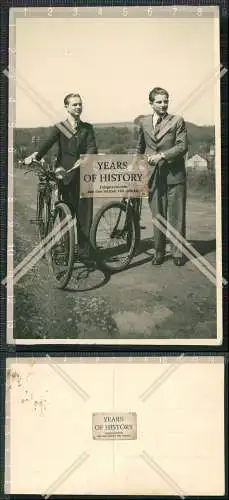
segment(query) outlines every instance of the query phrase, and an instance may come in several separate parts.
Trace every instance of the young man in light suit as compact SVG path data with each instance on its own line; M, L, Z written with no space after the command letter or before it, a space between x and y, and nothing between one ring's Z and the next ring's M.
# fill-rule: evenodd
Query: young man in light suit
M173 228L185 237L186 184L186 175L184 157L188 147L186 126L183 117L168 114L169 93L158 86L149 92L149 102L153 110L153 114L140 119L138 126L138 140L136 154L148 154L149 172L149 203L153 218L160 214L164 219L168 219ZM164 262L166 243L166 235L154 225L154 233L155 253L152 262L153 265L160 265ZM172 244L172 253L173 261L176 266L182 266L184 262L180 245Z

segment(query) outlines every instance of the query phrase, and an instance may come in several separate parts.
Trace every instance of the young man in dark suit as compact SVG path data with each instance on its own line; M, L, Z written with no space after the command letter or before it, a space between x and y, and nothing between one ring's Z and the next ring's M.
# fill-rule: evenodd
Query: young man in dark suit
M67 120L53 126L50 135L37 152L26 159L26 163L30 162L34 159L40 161L49 150L55 143L58 143L58 154L56 163L56 167L61 166L67 171L71 169L74 165L78 167L67 175L59 184L59 188L62 195L63 199L71 209L73 214L77 214L79 222L79 231L78 240L81 256L87 256L89 251L89 235L93 214L93 200L90 198L80 198L80 155L89 154L96 154L97 150L93 127L91 124L81 121L80 118L82 111L82 100L79 94L70 93L64 98L64 105L68 115Z
M170 223L178 233L185 237L186 184L186 175L184 157L188 147L186 126L183 117L168 114L169 93L158 86L149 92L149 101L153 111L152 115L141 118L138 125L138 131L137 154L144 154L148 155L149 170L149 203L153 218L160 214L164 219L168 219ZM154 233L155 253L152 262L153 265L160 265L164 262L166 243L166 235L154 225ZM180 266L184 264L181 245L171 244L174 265Z

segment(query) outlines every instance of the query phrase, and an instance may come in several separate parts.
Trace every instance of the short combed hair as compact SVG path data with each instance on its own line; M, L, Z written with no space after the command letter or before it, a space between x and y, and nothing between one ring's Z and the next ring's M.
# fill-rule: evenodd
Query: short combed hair
M64 99L64 104L65 106L69 104L69 100L74 97L75 99L75 97L79 97L81 100L82 102L82 99L80 95L81 94L75 93L70 93L66 95Z
M169 95L168 91L160 87L156 87L152 89L149 93L149 102L152 103L154 102L155 96L159 94L164 95L169 99Z

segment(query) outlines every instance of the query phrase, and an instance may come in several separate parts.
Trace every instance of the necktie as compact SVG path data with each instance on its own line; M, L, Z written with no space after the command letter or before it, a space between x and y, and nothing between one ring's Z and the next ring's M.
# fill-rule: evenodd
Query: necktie
M159 117L156 123L154 131L154 134L157 135L160 129L160 124L162 120L162 117Z
M70 133L71 134L75 135L77 133L78 129L78 123L70 123L69 119L68 121L67 119L66 122L65 121L67 128L67 129Z
M73 126L72 126L74 133L75 135L76 133L78 128L78 124L76 123L75 122Z

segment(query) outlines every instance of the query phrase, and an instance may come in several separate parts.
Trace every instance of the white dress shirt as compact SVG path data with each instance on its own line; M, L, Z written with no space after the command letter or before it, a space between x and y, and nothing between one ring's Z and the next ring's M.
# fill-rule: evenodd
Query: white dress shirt
M154 130L155 130L156 125L158 121L158 119L164 120L162 119L166 116L166 112L163 116L158 115L155 111L152 116L153 131ZM156 154L159 156L160 156L161 159L165 159L165 154L162 152Z
M155 129L158 119L159 119L163 120L166 115L167 114L165 114L161 116L159 115L155 112L153 114L152 121L153 125L153 129Z

